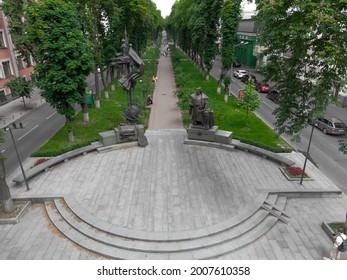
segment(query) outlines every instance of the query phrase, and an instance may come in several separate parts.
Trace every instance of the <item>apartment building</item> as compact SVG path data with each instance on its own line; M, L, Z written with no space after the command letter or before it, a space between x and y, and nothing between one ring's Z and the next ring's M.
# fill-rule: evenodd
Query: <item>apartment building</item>
M15 93L11 93L10 89L6 87L6 83L10 81L14 77L23 76L26 80L30 80L30 74L33 70L33 61L31 57L29 61L25 62L19 53L15 51L8 28L7 20L6 16L0 8L0 105L8 102L18 97Z

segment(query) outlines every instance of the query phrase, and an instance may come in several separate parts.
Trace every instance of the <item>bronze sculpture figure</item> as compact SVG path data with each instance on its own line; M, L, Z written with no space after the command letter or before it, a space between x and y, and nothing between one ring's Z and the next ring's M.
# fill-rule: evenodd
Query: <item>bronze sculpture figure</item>
M209 108L208 107L208 96L203 93L200 87L196 89L196 93L192 94L189 102L190 106L190 115L192 115L192 123L195 128L211 129L214 125L214 120L213 111Z

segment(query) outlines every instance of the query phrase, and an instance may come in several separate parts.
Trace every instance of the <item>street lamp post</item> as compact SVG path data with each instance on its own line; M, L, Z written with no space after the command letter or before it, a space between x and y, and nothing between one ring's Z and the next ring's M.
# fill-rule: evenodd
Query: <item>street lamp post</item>
M10 127L6 127L5 126L4 131L10 131L11 136L15 150L21 169L23 175L27 190L30 190L27 180L21 161L17 148L14 137L12 131Z
M143 83L142 79L138 81L140 82L140 89L142 102L142 106L141 106L144 110L144 108L145 104L144 106L145 101L143 96L142 85L142 81Z
M300 185L302 185L304 175L306 167L306 165L308 157L311 144L313 133L315 127L312 123L312 128L310 136L307 150L305 159L304 164L302 171L300 182Z

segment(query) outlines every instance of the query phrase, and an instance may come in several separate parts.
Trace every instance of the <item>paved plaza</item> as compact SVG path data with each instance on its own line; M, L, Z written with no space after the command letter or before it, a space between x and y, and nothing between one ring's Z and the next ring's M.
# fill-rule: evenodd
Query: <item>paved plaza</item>
M170 58L162 56L159 61L158 82L155 89L147 136L149 144L146 148L134 147L99 153L95 151L59 164L30 180L30 192L23 186L17 186L11 181L21 170L16 171L7 179L13 197L35 201L17 225L0 225L0 260L22 259L76 260L95 259L193 259L268 260L321 260L332 244L321 226L322 222L344 221L347 209L347 197L323 174L312 163L308 162L307 172L313 180L304 182L290 181L283 176L279 164L266 158L239 150L184 144L186 134L174 94L175 86ZM294 152L280 155L296 162L301 167L304 161L303 154ZM29 159L24 163L27 169L35 159Z

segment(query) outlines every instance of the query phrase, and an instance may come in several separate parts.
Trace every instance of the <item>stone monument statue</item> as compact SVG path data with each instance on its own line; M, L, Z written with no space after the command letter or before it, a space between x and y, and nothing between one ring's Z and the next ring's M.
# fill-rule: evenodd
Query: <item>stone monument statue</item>
M184 143L191 143L188 141L194 140L215 142L225 144L231 144L232 138L232 132L228 131L220 130L218 128L214 123L214 116L213 111L208 106L208 96L202 92L202 88L198 87L195 93L191 94L189 102L190 108L190 114L192 117L192 122L187 129L187 138Z
M122 40L122 45L123 53L117 54L114 64L118 64L122 70L123 76L117 82L124 87L122 88L127 92L128 100L128 108L122 113L125 119L125 123L121 123L112 131L108 131L103 133L99 133L100 142L105 146L132 141L137 141L140 147L144 147L148 145L148 141L144 133L144 126L137 124L140 111L133 101L133 94L136 84L135 80L144 74L144 63L129 43L128 40L126 30L125 33L125 39Z
M125 32L125 39L122 40L122 45L123 53L117 54L116 61L115 59L116 64L120 65L125 73L125 75L118 80L118 83L123 86L123 89L127 91L128 99L128 107L124 114L127 123L136 123L139 115L139 110L136 105L133 104L133 92L135 88L136 84L136 79L140 77L144 74L144 64L140 57L136 53L131 44L129 44L126 31Z
M190 115L192 115L192 123L194 128L211 129L214 125L214 120L213 111L209 108L208 107L208 97L202 91L200 87L196 88L196 92L195 93L191 95L189 103L190 105Z

